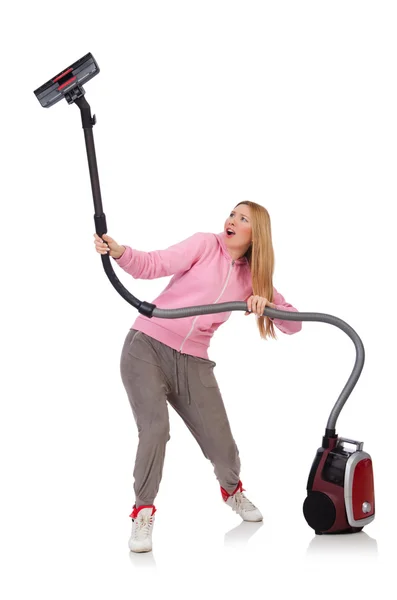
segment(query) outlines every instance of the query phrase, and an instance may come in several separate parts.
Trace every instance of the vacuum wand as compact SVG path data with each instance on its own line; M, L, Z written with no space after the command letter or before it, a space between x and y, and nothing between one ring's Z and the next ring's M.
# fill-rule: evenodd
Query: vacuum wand
M80 109L86 147L95 212L94 219L96 232L100 237L107 232L106 217L103 210L93 133L93 127L96 123L96 117L91 117L90 106L84 96L85 92L82 83L87 81L99 73L99 68L92 54L89 53L34 91L36 96L43 107L48 108L64 98L70 104L75 103ZM335 429L337 419L342 409L358 380L364 365L365 355L363 343L352 327L342 320L334 316L328 314L309 312L282 311L266 307L263 314L268 317L294 321L312 321L329 323L337 327L346 333L354 343L356 351L356 360L351 374L332 410L327 423L325 434L325 438L336 438ZM212 314L235 310L248 311L248 306L246 302L238 301L187 307L175 309L159 309L154 304L139 300L126 289L117 277L111 264L110 258L107 254L101 256L104 269L111 283L123 298L142 314L149 318L155 317L168 319L188 317L197 315Z

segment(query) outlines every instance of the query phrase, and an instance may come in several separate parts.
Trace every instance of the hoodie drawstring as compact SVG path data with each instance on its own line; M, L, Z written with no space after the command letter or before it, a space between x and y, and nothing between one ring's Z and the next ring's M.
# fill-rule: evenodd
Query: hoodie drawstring
M179 394L179 390L178 371L178 367L177 365L178 361L177 357L175 357L174 370L174 378L176 382L176 392L178 396Z

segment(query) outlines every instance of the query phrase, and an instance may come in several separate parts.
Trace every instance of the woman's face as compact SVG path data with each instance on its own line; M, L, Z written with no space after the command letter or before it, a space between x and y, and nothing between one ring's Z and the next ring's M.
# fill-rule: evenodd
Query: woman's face
M239 249L248 248L252 240L252 231L250 209L249 205L241 204L232 210L225 222L224 229L228 242L228 246L232 248ZM230 227L235 233L230 236L227 232Z

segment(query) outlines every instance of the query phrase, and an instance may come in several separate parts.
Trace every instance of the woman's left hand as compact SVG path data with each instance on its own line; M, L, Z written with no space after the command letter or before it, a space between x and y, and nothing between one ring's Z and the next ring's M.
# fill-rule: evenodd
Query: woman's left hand
M253 313L259 316L264 316L263 313L266 306L276 309L276 305L270 302L265 298L257 295L253 295L248 298L247 303L248 311L244 315L248 315Z

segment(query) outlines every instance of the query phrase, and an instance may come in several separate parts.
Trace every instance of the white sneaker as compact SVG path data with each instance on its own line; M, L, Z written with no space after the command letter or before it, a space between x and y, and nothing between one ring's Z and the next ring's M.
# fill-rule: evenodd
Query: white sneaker
M232 509L234 511L241 516L244 521L250 521L257 522L263 520L263 516L257 507L244 495L243 491L245 491L240 480L239 483L233 494L229 494L221 487L222 496L225 503L229 505Z
M138 508L134 505L131 515L129 515L132 519L132 530L128 545L130 550L134 552L147 552L152 550L152 533L156 509L154 505L146 506L142 506Z

